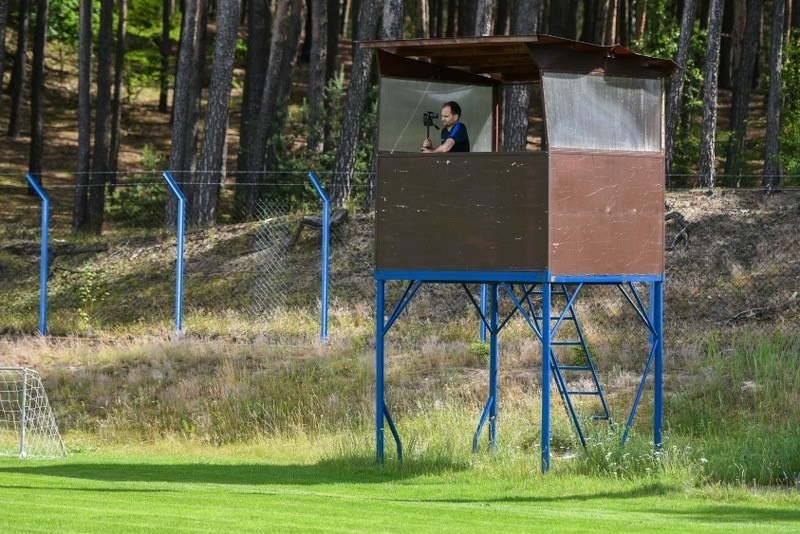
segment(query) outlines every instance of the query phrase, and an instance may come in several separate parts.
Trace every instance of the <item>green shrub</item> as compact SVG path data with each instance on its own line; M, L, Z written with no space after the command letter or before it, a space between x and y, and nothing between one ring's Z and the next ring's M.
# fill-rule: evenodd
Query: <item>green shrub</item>
M105 206L107 214L111 216L118 225L131 228L158 228L164 225L165 206L168 198L167 187L161 182L153 182L153 174L134 175L134 183L130 185L118 183ZM154 150L151 145L145 145L142 150L141 157L141 163L145 170L154 172L163 168L163 156Z

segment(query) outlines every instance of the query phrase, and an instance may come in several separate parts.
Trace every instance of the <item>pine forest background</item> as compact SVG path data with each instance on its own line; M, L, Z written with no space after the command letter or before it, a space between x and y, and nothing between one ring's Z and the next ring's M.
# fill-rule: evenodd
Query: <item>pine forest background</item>
M72 229L80 233L101 233L108 211L138 211L152 204L150 189L117 186L161 178L136 172L168 169L174 173L189 200L192 228L207 227L221 221L258 218L257 205L268 198L298 208L314 197L288 186L310 169L320 174L336 205L370 210L372 198L376 71L371 52L354 46L354 40L544 33L601 44L620 43L641 53L674 59L682 68L668 85L666 142L669 188L760 187L766 194L800 184L800 7L795 0L499 0L163 0L1 0L0 5L0 118L5 124L0 170L4 185L17 185L26 170L46 185L71 185ZM530 87L510 87L504 91L502 150L539 149L542 107ZM528 129L516 127L514 109L528 109ZM174 221L175 203L166 202L164 221Z

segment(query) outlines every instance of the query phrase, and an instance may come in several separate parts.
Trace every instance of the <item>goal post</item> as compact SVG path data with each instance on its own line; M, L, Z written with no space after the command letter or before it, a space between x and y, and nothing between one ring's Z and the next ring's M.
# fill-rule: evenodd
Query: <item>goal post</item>
M34 370L22 367L0 367L0 456L17 456L21 458L59 458L67 455L41 379L38 373Z

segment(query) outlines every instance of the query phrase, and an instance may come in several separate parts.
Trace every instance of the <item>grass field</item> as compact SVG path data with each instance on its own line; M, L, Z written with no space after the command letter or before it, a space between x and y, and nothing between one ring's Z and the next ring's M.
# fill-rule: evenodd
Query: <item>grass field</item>
M668 474L628 479L615 476L582 476L571 471L568 460L557 460L550 474L540 475L536 456L503 453L471 455L467 461L427 461L419 459L377 466L366 448L356 455L342 455L341 438L331 436L316 438L285 436L250 445L215 447L177 440L148 445L86 447L59 461L24 461L12 459L0 460L0 497L5 507L0 519L1 532L217 532L368 531L372 532L577 531L665 530L670 531L798 531L800 527L800 494L796 491L713 484L696 486Z

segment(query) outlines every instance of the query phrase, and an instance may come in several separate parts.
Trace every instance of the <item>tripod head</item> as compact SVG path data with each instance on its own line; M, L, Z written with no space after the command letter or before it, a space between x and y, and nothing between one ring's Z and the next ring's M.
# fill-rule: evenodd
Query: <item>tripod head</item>
M439 114L432 111L423 112L423 124L426 128L426 138L430 138L430 127L433 126L437 130L439 130L439 127L433 123L433 120L439 118Z

